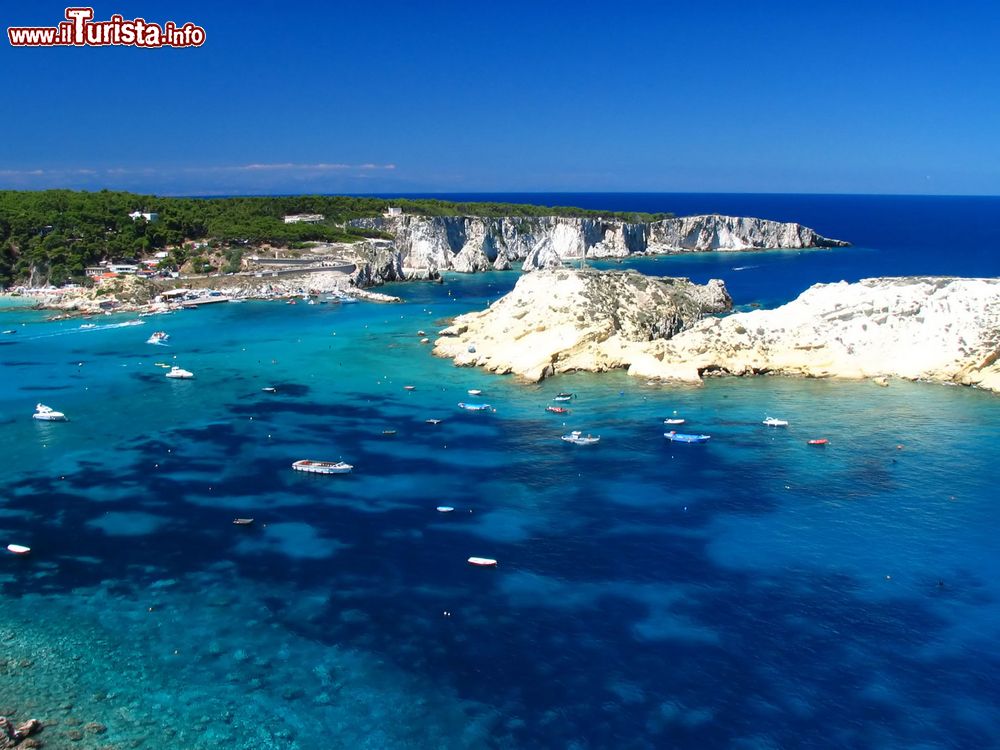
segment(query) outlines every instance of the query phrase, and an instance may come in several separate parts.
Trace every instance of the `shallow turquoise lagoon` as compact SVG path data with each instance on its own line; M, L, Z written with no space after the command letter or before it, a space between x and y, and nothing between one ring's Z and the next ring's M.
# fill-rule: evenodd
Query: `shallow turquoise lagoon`
M1000 745L997 639L1000 634L1000 566L995 545L999 401L988 393L936 385L775 379L710 381L702 388L650 385L621 374L564 376L532 386L434 359L416 331L433 336L445 319L496 298L515 281L509 273L390 288L408 301L397 305L232 304L144 319L143 326L120 326L128 317L48 322L31 310L2 311L0 327L19 330L0 342L0 440L4 463L0 493L0 542L32 546L30 558L0 557L1 709L58 721L42 735L49 747L418 748L981 748ZM357 467L350 476L302 476L289 467L298 458L345 459ZM713 438L705 445L670 445L661 420L676 413ZM68 424L40 424L29 418L37 401L68 413ZM456 407L474 387L497 413L467 413ZM558 437L573 428L601 435L597 446L569 446ZM564 417L543 410L562 389L577 394ZM154 363L177 364L196 373L193 381L170 381ZM467 566L472 555L497 558L496 570ZM159 328L171 334L168 347L143 343ZM790 420L788 429L760 425L767 414ZM237 515L257 519L250 528L231 525Z

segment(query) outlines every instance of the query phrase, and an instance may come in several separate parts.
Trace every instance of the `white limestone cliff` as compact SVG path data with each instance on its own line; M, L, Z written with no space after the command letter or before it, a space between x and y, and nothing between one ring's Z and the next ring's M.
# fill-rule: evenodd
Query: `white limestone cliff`
M382 230L393 234L403 278L422 277L442 271L473 272L492 269L505 270L520 263L523 270L555 267L563 262L589 258L625 257L633 254L729 251L781 248L838 247L849 243L823 237L803 225L752 218L711 215L664 219L649 223L591 218L545 217L520 218L516 217L488 218L467 216L429 217L403 215L392 217L353 220L351 225Z
M630 321L658 319L665 308L664 296L648 291L669 280L646 279L634 273L619 278L578 271L542 271L521 278L513 291L483 312L460 316L436 343L435 354L453 358L459 365L478 365L499 373L511 372L531 380L574 369L596 371L626 366L636 376L696 383L708 375L782 374L812 377L877 378L893 377L972 385L1000 392L1000 279L971 279L948 277L876 278L854 283L818 284L782 307L710 318L696 313L674 317L672 325L636 325ZM718 307L725 287L713 281L708 287L680 286L687 294L708 295L700 303L704 312Z
M498 373L513 373L534 381L550 374L580 369L599 371L627 366L648 347L650 341L670 337L707 314L730 310L732 302L721 281L714 280L703 286L681 279L647 277L633 271L561 270L540 271L520 277L514 289L485 311L461 316L442 332L434 347L435 355L453 358L457 365L479 365Z

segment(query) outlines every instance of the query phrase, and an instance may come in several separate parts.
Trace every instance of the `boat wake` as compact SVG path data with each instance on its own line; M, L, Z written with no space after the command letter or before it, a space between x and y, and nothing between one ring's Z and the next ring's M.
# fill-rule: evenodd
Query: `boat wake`
M761 267L758 265L749 265L745 266L732 267L731 270L736 271L740 271L752 269Z

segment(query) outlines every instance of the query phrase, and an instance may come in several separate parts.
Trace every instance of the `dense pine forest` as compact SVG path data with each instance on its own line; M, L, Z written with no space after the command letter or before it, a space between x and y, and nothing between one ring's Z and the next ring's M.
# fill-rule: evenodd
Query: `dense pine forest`
M84 268L103 260L128 260L193 240L209 240L222 247L269 245L289 246L308 241L351 242L367 237L383 236L380 232L346 226L348 220L381 215L390 202L383 198L340 196L300 196L201 198L161 197L103 190L98 192L50 190L46 191L0 191L0 285L6 286L32 276L57 284L84 279ZM460 203L421 199L391 200L409 214L429 216L468 215L495 217L563 216L616 218L632 221L651 221L668 215L589 211L575 208L493 203ZM282 216L299 213L323 214L323 223L284 224ZM156 222L129 218L133 211L158 213Z

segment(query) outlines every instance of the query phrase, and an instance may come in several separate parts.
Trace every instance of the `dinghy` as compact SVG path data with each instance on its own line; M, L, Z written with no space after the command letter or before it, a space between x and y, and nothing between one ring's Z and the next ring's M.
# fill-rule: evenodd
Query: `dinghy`
M494 559L478 557L468 557L468 563L475 566L486 567L495 567L498 565L498 561Z
M459 402L458 406L459 408L470 411L496 411L488 404L479 404Z
M692 443L705 443L710 439L711 435L689 434L678 433L675 431L672 431L664 433L664 437L673 442Z
M353 466L342 461L334 462L307 460L298 460L291 465L294 470L310 473L325 474L343 474L352 472Z
M816 439L811 439L807 441L808 445L820 446L827 445L829 441L825 438L820 438Z
M564 407L558 406L547 406L545 409L547 412L559 414L566 414L570 413L570 410Z

